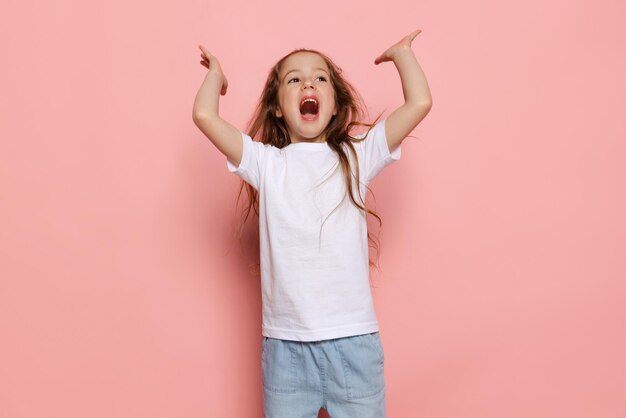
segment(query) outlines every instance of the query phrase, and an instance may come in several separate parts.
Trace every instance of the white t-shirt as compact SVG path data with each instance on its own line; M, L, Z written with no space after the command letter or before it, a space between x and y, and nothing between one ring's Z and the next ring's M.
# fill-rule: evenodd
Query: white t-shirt
M262 301L262 335L273 338L301 341L316 341L363 334L379 331L369 283L369 271L366 214L354 206L346 194L345 182L337 155L326 143L292 143L282 149L253 140L243 132L243 155L238 168L227 158L227 168L258 190L259 204L260 255ZM391 152L387 146L384 119L372 128L364 141L353 144L359 160L360 181L367 185L385 167L402 156L400 146ZM366 188L361 184L361 195L365 201ZM356 192L356 181L352 180L355 198L359 202ZM351 154L346 146L347 157L352 160ZM351 160L352 171L357 172Z

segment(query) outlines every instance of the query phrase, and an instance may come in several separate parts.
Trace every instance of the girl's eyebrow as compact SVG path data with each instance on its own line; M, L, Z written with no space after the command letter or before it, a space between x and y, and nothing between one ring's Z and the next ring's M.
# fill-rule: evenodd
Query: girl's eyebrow
M296 72L300 70L298 69L293 69L289 71L288 71L283 78L283 80L292 72ZM313 70L320 70L328 74L328 73L325 69L318 67Z

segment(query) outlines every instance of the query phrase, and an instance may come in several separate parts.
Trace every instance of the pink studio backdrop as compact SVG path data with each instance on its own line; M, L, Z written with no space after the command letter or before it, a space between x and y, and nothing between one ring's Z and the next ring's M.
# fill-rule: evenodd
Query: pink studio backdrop
M334 58L367 101L372 116L402 104L401 86L393 63L374 66L373 58L413 29L423 29L412 45L433 92L433 111L403 144L402 158L373 182L377 211L382 217L380 270L373 270L374 296L385 350L388 417L469 418L626 418L626 218L625 180L626 4L622 0L497 2L371 1L270 2L138 1L85 2L64 0L36 3L7 0L0 5L0 37L3 51L0 84L0 418L262 417L260 285L249 266L259 260L249 232L243 251L234 235L239 179L226 170L226 160L191 122L192 102L205 74L196 45L203 44L219 58L231 86L219 109L224 117L243 130L272 63L296 47L318 48Z

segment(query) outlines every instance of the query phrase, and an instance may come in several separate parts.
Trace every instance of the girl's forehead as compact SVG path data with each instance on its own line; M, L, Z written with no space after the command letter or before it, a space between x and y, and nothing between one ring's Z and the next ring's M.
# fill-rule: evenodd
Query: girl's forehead
M298 52L286 58L281 67L281 74L286 74L291 71L295 70L311 68L315 69L319 68L327 72L329 71L328 66L323 58L319 54L308 52Z

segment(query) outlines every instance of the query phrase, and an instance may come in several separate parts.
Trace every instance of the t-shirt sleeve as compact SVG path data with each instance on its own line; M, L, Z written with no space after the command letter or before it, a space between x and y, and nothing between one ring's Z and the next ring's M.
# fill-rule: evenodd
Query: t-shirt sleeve
M389 151L385 130L386 119L377 123L368 133L366 139L359 143L360 154L360 169L364 174L364 181L367 184L386 167L395 161L399 160L401 156L401 147L400 145Z
M252 138L243 132L240 132L243 140L243 151L241 160L239 165L237 167L228 157L226 160L228 170L240 177L246 182L252 186L258 191L259 187L263 163L266 156L269 145L256 141L252 140Z

